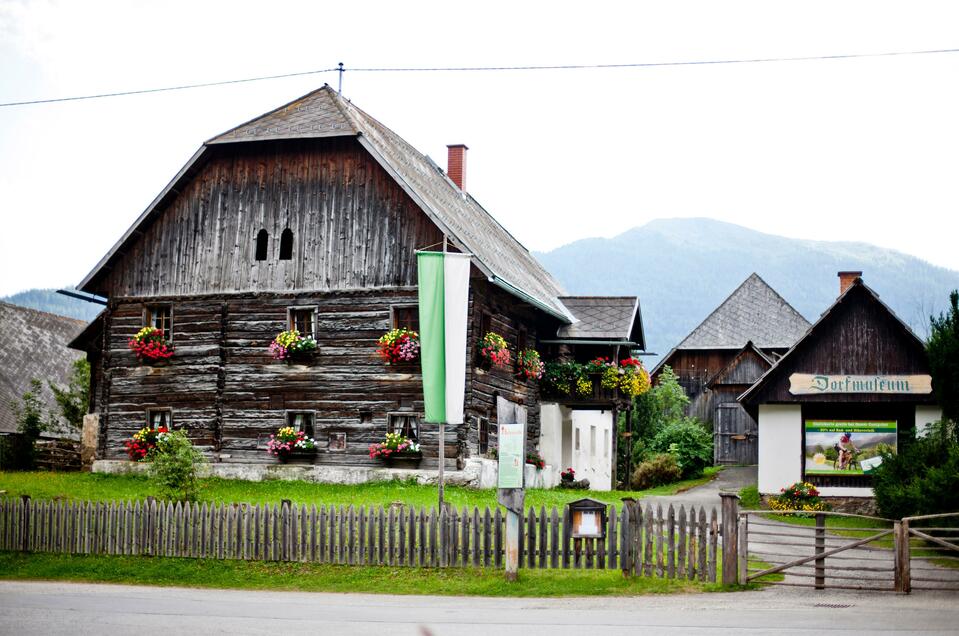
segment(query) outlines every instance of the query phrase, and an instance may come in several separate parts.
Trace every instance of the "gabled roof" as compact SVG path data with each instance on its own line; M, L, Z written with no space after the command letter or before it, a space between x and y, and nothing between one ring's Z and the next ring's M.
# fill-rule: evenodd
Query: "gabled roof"
M638 297L629 296L617 297L604 297L590 296L572 297L568 296L559 298L564 305L579 322L560 327L557 334L559 340L586 340L617 341L644 349L645 343L639 301Z
M729 363L705 382L706 387L711 389L715 384L750 384L759 377L774 364L773 359L749 341ZM742 366L751 357L757 362L762 372L754 374L749 373L749 369ZM748 381L744 381L745 377L749 377ZM756 368L755 363L752 368Z
M806 331L811 324L774 290L758 275L758 274L753 273L697 327L678 345L675 349L738 349L751 340L758 348L790 348Z
M175 178L80 285L86 291L128 242L134 240L138 229L168 197L174 195L179 180L189 178L212 147L232 143L273 140L336 137L356 137L360 143L460 250L474 255L474 264L495 284L566 323L575 321L558 298L564 293L560 286L533 256L471 197L459 189L437 165L379 122L325 85L321 88L207 141Z
M808 330L810 323L774 290L757 273L753 273L682 341L665 355L652 370L654 375L678 350L727 349L739 349L749 342L762 349L787 349Z
M906 323L899 318L891 308L882 301L877 293L866 285L861 278L856 278L853 282L790 349L764 374L751 386L736 399L754 412L756 405L751 402L765 386L779 378L783 369L786 369L797 352L807 347L831 320L837 309L854 296L863 293L885 311L892 320L893 324L898 328L908 344L921 352L925 352L925 344Z

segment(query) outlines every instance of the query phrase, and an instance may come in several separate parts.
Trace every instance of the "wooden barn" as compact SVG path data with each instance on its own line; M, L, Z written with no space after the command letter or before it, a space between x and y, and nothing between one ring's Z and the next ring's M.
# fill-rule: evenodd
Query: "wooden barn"
M654 384L665 365L673 369L690 400L687 413L713 425L714 435L714 458L716 463L755 464L758 459L756 422L738 405L737 397L771 367L809 328L809 322L757 274L753 273L701 323L657 364L652 373Z
M392 327L417 327L416 250L430 247L471 254L470 313L467 360L477 361L476 343L486 332L498 332L516 349L535 347L576 324L586 334L591 320L570 310L577 305L542 267L465 189L466 145L449 146L449 174L390 130L329 87L325 87L206 141L78 287L109 299L106 308L72 345L87 352L95 371L91 410L99 419L98 457L107 460L124 459L124 442L146 423L184 428L217 465L271 462L263 447L271 432L287 423L314 436L319 449L311 465L354 469L379 465L367 451L389 431L403 431L422 444L424 470L437 468L437 430L422 425L422 389L418 364L388 365L376 355L377 339ZM495 425L502 418L527 418L531 447L539 440L539 398L537 382L520 380L514 370L489 370L470 362L466 378L466 424L447 427L445 467L453 471L494 444ZM143 364L128 349L128 341L145 325L161 327L174 346L175 356L161 363ZM309 359L290 363L272 360L268 347L278 332L293 327L316 338L317 350ZM621 348L606 339L584 337L580 343L616 357ZM362 479L342 471L315 479ZM630 325L638 322L639 302L633 299Z
M861 279L861 272L840 272L840 296L800 340L738 400L759 422L759 492L778 495L780 489L801 480L815 484L825 496L872 496L869 473L881 460L879 451L884 448L895 450L902 439L942 417L933 394L924 344Z

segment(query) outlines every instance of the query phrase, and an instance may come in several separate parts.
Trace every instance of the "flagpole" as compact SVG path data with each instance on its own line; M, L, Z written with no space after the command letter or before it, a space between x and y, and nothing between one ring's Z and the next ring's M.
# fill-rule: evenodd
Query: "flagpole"
M445 486L444 482L445 476L444 472L445 466L445 421L439 422L439 458L438 481L438 496L439 510L442 511L444 507L444 494ZM448 238L445 232L443 236L442 250L445 255L448 250Z
M445 426L444 422L439 422L439 457L438 480L438 489L439 509L442 510L444 506L444 481L445 447Z

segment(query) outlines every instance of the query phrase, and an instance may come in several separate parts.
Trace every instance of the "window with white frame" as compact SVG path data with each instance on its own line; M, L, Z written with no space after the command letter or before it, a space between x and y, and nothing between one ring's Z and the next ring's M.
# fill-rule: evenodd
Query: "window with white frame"
M291 330L297 330L301 336L316 338L316 307L291 307L288 311L288 328Z
M172 306L168 304L157 304L155 305L147 305L144 312L144 325L152 327L161 330L165 339L172 342L173 338Z
M287 411L287 425L291 427L296 431L301 431L305 433L307 437L314 438L314 431L315 413L311 411Z
M407 412L399 412L395 413L389 413L387 417L388 432L393 433L399 433L415 442L419 442L419 414Z
M147 425L151 428L157 429L162 427L172 431L172 410L168 408L155 408L153 409L147 409L146 413Z

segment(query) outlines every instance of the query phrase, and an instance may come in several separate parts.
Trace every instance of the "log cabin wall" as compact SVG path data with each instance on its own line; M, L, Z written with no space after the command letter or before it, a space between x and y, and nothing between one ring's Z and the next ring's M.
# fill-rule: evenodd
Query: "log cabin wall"
M386 434L390 412L422 413L422 388L418 365L391 369L376 356L376 339L391 327L391 305L416 303L415 249L442 242L442 234L355 141L341 139L296 142L238 144L216 152L109 273L106 286L112 299L104 320L104 345L96 380L101 426L101 457L124 458L124 442L146 423L149 409L170 409L175 427L185 427L195 444L223 461L246 462L269 460L263 447L269 434L285 424L288 411L314 411L319 463L359 465L377 463L368 457L368 446ZM447 463L478 449L479 417L486 417L495 432L496 394L529 409L530 440L538 437L538 400L535 384L517 380L511 370L476 370L474 345L487 314L490 327L515 345L523 328L530 346L535 346L537 313L517 306L516 298L491 285L474 269L470 306L466 425L447 431ZM289 307L315 307L318 353L308 365L272 361L267 346L286 325ZM174 357L161 363L141 364L127 349L127 342L143 324L144 308L158 303L172 307ZM436 466L436 427L420 425L425 467ZM293 259L278 260L280 235L289 226L294 234ZM270 234L266 260L255 259L256 236L262 228ZM326 450L332 432L347 434L345 451Z
M488 325L489 330L498 333L514 348L520 345L521 331L525 332L527 347L536 348L539 331L551 329L554 335L557 326L536 315L532 308L520 306L516 298L481 278L471 279L470 316L468 327L467 386L465 399L466 437L461 441L466 443L471 455L480 451L479 430L483 417L489 422L490 446L495 447L497 416L497 396L527 409L527 446L530 451L534 448L539 437L539 399L538 382L518 379L513 367L506 369L483 369L479 364L477 343L485 335L482 330L484 325Z
M146 424L149 409L170 409L175 428L186 428L194 444L225 462L269 462L264 446L269 434L286 424L288 411L315 412L314 436L319 447L317 464L379 465L368 457L368 446L386 435L390 413L423 413L422 383L418 364L389 366L376 355L376 340L391 327L391 306L416 303L415 286L379 289L287 294L248 293L186 297L153 297L118 299L112 303L109 337L109 366L104 401L110 407L101 413L107 459L125 457L124 441ZM472 280L465 425L447 428L446 455L449 468L456 468L456 459L477 452L480 417L496 425L496 395L528 408L529 439L535 443L539 429L537 383L518 380L512 370L482 370L475 365L475 343L484 322L515 345L521 329L526 329L529 346L535 346L536 324L532 310L515 310L513 297L479 279ZM175 356L161 363L143 364L127 349L127 342L143 324L143 308L158 303L171 306ZM316 307L317 354L300 364L272 360L268 345L287 324L288 310L293 307ZM436 426L419 424L425 468L436 466L438 442ZM346 433L346 450L328 450L330 433Z

